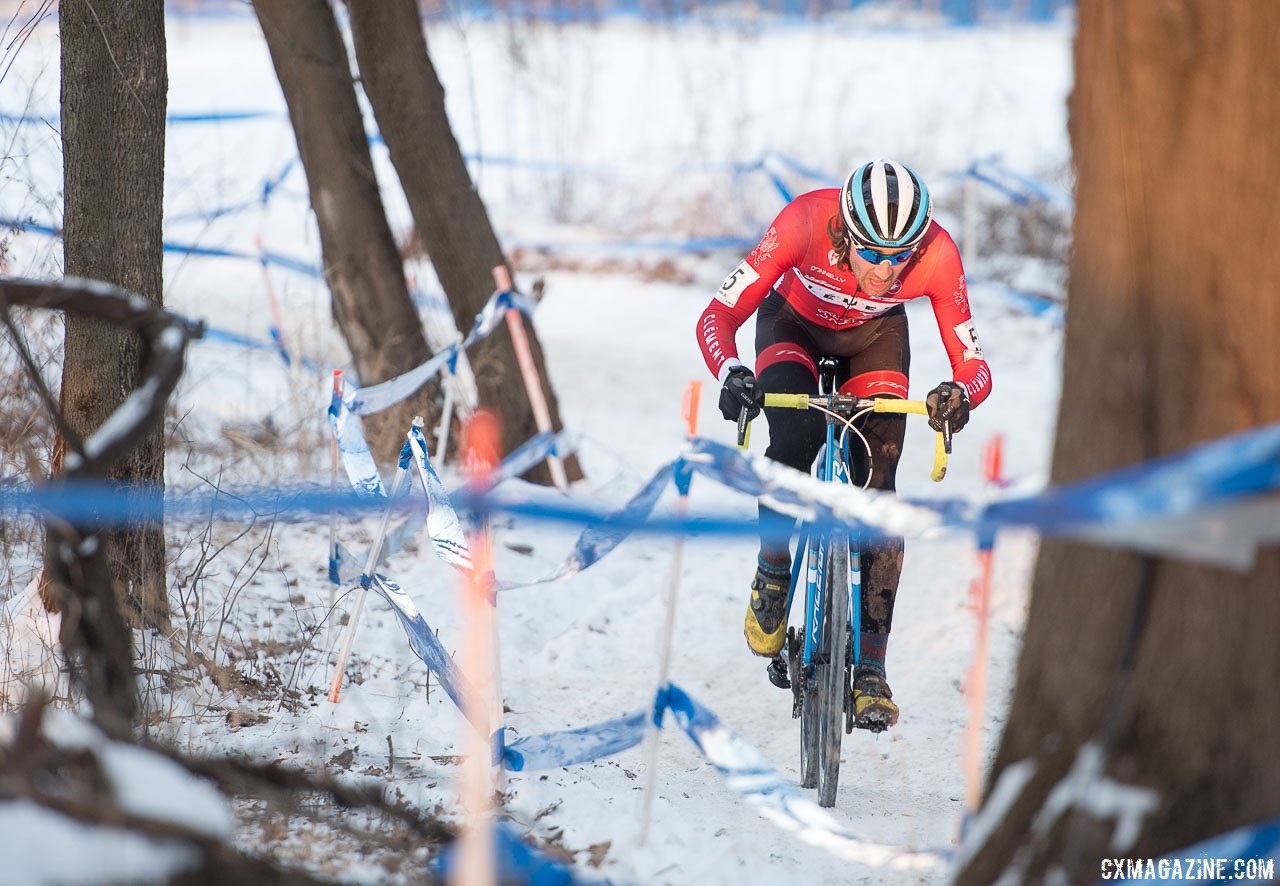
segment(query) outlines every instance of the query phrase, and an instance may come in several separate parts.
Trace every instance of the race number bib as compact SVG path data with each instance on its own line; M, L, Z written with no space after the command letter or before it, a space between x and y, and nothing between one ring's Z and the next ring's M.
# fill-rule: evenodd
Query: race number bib
M971 360L975 359L980 360L984 358L983 351L978 339L972 320L968 320L953 327L954 331L964 347L964 360Z
M745 260L724 280L715 297L729 307L733 307L737 302L747 287L759 279L759 275Z

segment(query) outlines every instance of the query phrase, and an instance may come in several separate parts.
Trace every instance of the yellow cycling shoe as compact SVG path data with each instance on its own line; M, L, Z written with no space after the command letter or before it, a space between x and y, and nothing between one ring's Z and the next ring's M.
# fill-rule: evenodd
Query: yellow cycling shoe
M862 729L867 729L877 734L898 723L900 710L892 700L892 692L883 674L872 668L858 667L854 672L852 682L852 692L854 708L854 727Z
M789 573L773 573L760 568L751 584L752 592L744 624L744 633L751 651L758 655L770 658L778 654L784 645L787 625L787 602L789 587Z

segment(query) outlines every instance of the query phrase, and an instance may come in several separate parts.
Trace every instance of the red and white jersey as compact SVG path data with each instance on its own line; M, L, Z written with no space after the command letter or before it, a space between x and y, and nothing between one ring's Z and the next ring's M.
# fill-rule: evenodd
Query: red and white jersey
M974 330L960 255L952 238L935 220L891 290L875 298L862 292L852 271L841 266L827 231L831 219L839 215L839 189L830 188L802 194L784 208L754 249L724 282L698 321L698 338L707 366L717 378L739 361L735 335L774 287L807 321L834 330L856 327L913 298L929 298L955 380L965 386L972 406L980 404L990 393L991 373Z

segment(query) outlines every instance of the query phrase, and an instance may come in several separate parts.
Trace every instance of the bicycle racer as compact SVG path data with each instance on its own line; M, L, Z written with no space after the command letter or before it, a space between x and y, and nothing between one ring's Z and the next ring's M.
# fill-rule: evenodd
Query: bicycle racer
M992 377L974 329L960 255L952 238L932 217L932 203L925 183L904 164L882 159L857 166L840 186L801 194L782 210L757 245L726 279L697 322L697 338L708 368L722 384L719 406L725 419L736 422L742 409L753 419L762 410L765 392L818 394L818 359L824 355L842 358L837 381L840 392L865 397L907 397L910 359L906 301L928 297L952 368L952 378L937 385L927 396L930 426L959 431L991 391ZM899 711L886 678L885 658L903 560L901 538L862 544L861 661L851 679L856 727L879 730L897 723ZM759 504L760 549L743 631L751 651L767 658L779 653L785 641L794 519ZM854 483L881 490L896 490L896 471L905 435L905 415L869 414L858 425L870 447L870 462L858 440L850 448ZM766 457L807 473L825 438L825 420L814 410L764 409L770 436ZM755 372L738 358L736 331L757 311Z

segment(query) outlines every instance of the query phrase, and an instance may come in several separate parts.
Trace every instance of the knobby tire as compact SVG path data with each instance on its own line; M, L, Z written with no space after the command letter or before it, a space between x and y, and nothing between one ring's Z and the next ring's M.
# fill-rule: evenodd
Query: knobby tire
M844 688L846 683L847 657L850 635L850 610L849 547L847 535L841 531L833 531L828 541L824 582L824 623L822 629L822 663L815 670L819 688L817 695L820 702L818 715L820 740L818 783L819 806L834 807L838 783L842 737L844 733L845 705Z
M804 676L802 693L801 726L801 785L806 788L813 788L817 786L820 755L820 705L818 683L815 672L811 671ZM805 638L802 636L795 654L803 660ZM803 663L800 670L804 674Z

